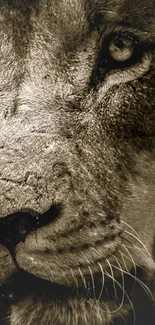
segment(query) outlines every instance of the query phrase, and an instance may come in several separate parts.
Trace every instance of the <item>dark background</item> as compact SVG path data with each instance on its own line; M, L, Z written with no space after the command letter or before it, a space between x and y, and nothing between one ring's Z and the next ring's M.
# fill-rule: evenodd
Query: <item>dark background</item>
M135 325L155 325L155 303L152 301L150 299L145 292L143 288L139 287L137 287L133 296L133 300L132 300L134 304L136 315L136 320ZM117 319L115 323L112 325L134 325L133 313L131 312L129 315L128 320L124 321L120 319Z

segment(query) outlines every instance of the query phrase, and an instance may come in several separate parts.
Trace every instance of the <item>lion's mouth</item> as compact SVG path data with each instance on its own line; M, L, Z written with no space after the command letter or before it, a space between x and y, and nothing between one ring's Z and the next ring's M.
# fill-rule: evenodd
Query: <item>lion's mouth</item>
M39 258L40 254L44 255L44 251L41 252L41 247L38 247L38 253L32 238L32 245L34 249L33 254L34 260L37 265L36 270L40 269L38 275L35 269L35 265L31 267L26 259L25 250L28 258L30 257L28 246L24 246L27 241L27 235L29 238L27 243L31 242L31 232L49 224L54 219L58 218L60 210L54 205L50 210L43 215L34 214L25 212L10 216L0 222L1 236L1 244L7 247L18 264L17 272L8 279L5 283L0 286L0 309L6 311L12 304L25 299L30 296L35 300L61 302L65 302L69 299L78 299L83 298L87 301L94 299L105 302L112 301L119 307L125 302L130 301L130 297L135 287L135 270L131 270L129 274L122 275L121 267L117 274L112 275L111 270L104 269L104 263L108 256L108 252L116 252L118 248L119 242L117 242L119 230L116 233L116 241L109 235L107 242L104 242L104 246L100 245L96 251L92 245L92 248L100 260L99 251L102 248L102 261L97 263L93 262L94 268L88 264L86 268L86 273L84 266L81 266L81 270L84 277L84 281L79 282L79 278L77 277L76 270L78 271L78 266L74 269L75 280L78 279L77 284L76 281L71 282L71 278L69 285L65 283L62 276L59 279L59 273L64 270L65 257L67 256L66 251L62 252L57 251L49 254L52 259L55 258L56 263L51 260L50 267L54 262L53 269L56 273L54 279L46 278L47 268L43 270L43 265L39 264ZM106 228L112 225L113 221L107 225L98 224L98 234L102 233L104 225L104 241L106 230L112 233L112 229ZM88 230L88 226L82 230L82 234L87 233L87 238L90 237L92 241L95 234L93 226ZM83 247L79 252L79 261L83 256L85 250L84 261L90 252L89 247ZM72 258L74 265L78 260L78 251L73 251L68 254ZM63 235L63 243L67 245L72 239L72 235L75 239L75 234L69 233L69 240ZM103 267L103 273L97 269L99 265ZM19 253L16 257L16 247L19 247ZM42 256L43 260L49 257L46 251L46 256ZM69 272L69 265L67 261L67 266L65 270ZM137 277L140 278L140 271L137 270ZM59 244L61 241L61 236L59 236ZM21 258L21 265L18 263ZM15 236L12 238L11 233ZM36 254L37 260L34 259ZM90 270L89 275L87 270Z
M116 281L115 286L113 280L105 274L103 287L103 275L98 266L108 258L109 252L115 252L119 244L119 235L120 227L116 233L116 240L114 240L113 227L114 219L106 225L105 221L98 221L98 226L92 224L91 227L87 225L80 229L81 233L77 233L77 238L70 230L69 237L65 236L63 231L59 236L58 244L54 241L52 250L49 252L42 250L42 244L38 244L36 237L39 229L50 224L60 216L60 207L52 206L45 214L39 215L33 212L20 212L1 220L0 223L1 236L0 243L6 247L10 252L18 266L17 272L8 279L6 283L0 286L0 291L1 301L9 305L30 295L36 299L51 300L65 300L71 297L83 296L87 299L95 298L99 298L105 301L118 299L122 300L122 279ZM51 270L46 266L43 271L43 263L39 264L40 257L44 260L51 258L49 265L53 272L55 272L55 276L50 278ZM85 233L86 238L90 240L90 246L86 245L77 246L78 237L84 238ZM60 250L61 239L64 246L68 247L70 242L74 240L73 244L67 252ZM60 271L65 271L66 277L72 269L73 274L70 273L69 284L65 282L65 278ZM131 276L132 279L125 281L130 288L129 292L133 286L133 280ZM93 263L89 265L89 256L93 257ZM36 232L34 238L30 238L32 232ZM86 261L85 266L79 263L82 260ZM69 265L69 258L75 267ZM102 236L104 243L97 239ZM32 244L32 252L29 248L30 243ZM95 246L98 243L97 249L93 246L93 242ZM119 273L118 277L122 278ZM109 231L111 234L109 237ZM84 276L82 279L82 273Z
M53 206L48 211L41 215L34 212L19 212L13 215L7 217L1 220L0 225L1 236L0 243L8 249L17 264L18 268L26 271L46 280L63 285L67 285L68 279L69 275L69 284L70 286L74 285L75 279L73 278L83 278L82 274L87 277L88 273L92 272L94 273L98 272L100 263L104 261L110 254L115 252L120 244L120 239L119 234L121 230L116 219L109 220L103 219L104 220L97 219L93 222L89 220L83 221L78 220L70 226L69 224L63 228L62 223L57 227L56 223L58 219L61 222L60 213L60 206ZM42 229L47 226L50 227L50 233L47 238L47 232Z
M69 287L50 282L39 278L24 271L20 271L20 272L16 274L4 285L0 286L0 320L2 324L11 306L19 303L17 302L25 301L30 298L33 300L36 305L41 301L46 305L54 304L60 306L64 306L69 305L72 300L77 302L82 300L88 303L93 301L95 304L95 301L104 306L109 305L109 312L113 313L121 308L122 305L130 305L132 298L136 291L140 288L139 284L135 282L133 278L129 276L124 276L123 284L121 275L115 278L115 282L111 279L109 279L106 275L104 281L104 286L102 282L101 274L94 275L94 286L89 278L87 283L87 287L77 287L75 286ZM137 274L140 279L140 273L137 273Z
M122 300L123 291L125 291L128 299L130 295L132 295L136 285L133 277L128 275L124 276L124 285L122 288L122 279L120 274L115 280L115 282L105 274L104 281L104 286L102 282L103 281L101 273L94 274L93 282L92 284L92 279L88 278L86 282L86 286L77 287L76 285L70 287L56 283L53 283L47 280L44 280L34 275L28 273L20 269L19 272L10 277L6 283L0 286L0 303L4 303L4 302L8 305L10 305L26 298L27 297L31 296L33 299L38 300L42 299L44 301L55 301L66 300L70 298L81 297L81 296L86 299L98 299L105 302L110 301L114 301L118 303ZM140 269L138 272L141 273Z

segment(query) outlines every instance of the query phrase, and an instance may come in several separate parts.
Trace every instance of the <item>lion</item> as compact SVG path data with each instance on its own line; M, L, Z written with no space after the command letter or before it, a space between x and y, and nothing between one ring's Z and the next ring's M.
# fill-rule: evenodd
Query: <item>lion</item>
M130 325L154 324L155 318L154 312L155 240L155 103L155 2L151 0L17 0L3 0L0 4L0 116L0 310L0 325L104 325L128 323Z

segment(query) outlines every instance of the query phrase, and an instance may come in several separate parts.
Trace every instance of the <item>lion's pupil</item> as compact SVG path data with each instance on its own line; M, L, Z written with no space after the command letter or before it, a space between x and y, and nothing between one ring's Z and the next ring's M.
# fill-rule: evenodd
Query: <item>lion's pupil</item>
M124 44L122 40L120 39L115 39L114 41L114 45L120 49L122 49L124 46Z

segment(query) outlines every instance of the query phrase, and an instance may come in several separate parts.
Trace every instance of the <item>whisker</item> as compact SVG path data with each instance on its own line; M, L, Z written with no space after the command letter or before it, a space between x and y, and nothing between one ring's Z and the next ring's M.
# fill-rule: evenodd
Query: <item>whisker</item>
M137 240L143 247L148 254L151 259L152 259L152 257L150 253L145 245L141 240L137 232L127 223L123 221L121 221L121 222L130 228L135 234L135 235L132 233L128 231L124 230L122 231L125 233L131 236Z
M98 300L100 300L104 289L104 284L105 278L103 269L102 265L98 262L98 264L102 274L102 284L100 294Z
M123 271L120 264L118 258L117 260L116 256L112 255L115 257L116 263L117 263L119 267L121 272L122 282L122 304L123 304L125 296L125 283Z
M63 276L66 280L68 284L69 287L70 283L67 277L61 269L61 272Z
M115 279L113 270L111 265L109 261L108 260L107 258L106 261L108 263L111 273L113 280L113 285L115 296L117 301L119 302L116 288L115 283Z
M133 246L125 245L125 246L130 249L136 249L141 252L146 259L150 258L151 257L151 261L153 262L154 265L154 262L151 256L152 255L149 256L145 254L145 251L147 251L139 247L134 244L131 245ZM127 241L131 244L131 242L127 240L127 239L122 237L123 239Z
M150 278L154 279L154 276L140 265L140 264L136 262L136 264L129 250L128 249L128 246L124 245L122 245L123 247L128 253L130 257L129 257L123 253L122 253L126 258L130 260L131 257L131 261L132 259L134 265L135 265L134 270L135 268L135 276L137 276L137 272L136 271L137 267L144 271ZM137 249L141 251L138 246ZM133 248L131 247L129 247L129 248ZM142 253L143 255L143 250Z
M142 271L143 269L143 273L144 271L148 276L154 280L154 278L153 274L152 274L145 269L139 264L136 262L138 269L139 267Z
M122 298L119 308L117 310L110 312L113 313L118 312L122 307L123 306L125 295L128 300L133 312L134 324L135 325L136 323L136 315L135 311L134 306L130 298L125 289L124 276L122 276L122 280L123 280L123 285L121 285L115 278L115 281L122 291L123 295L122 293ZM123 275L124 272L120 266L120 268L116 267L114 267L118 269L117 270L121 271L121 274ZM107 271L106 273L111 279L112 277ZM117 263L119 263L118 260ZM111 265L113 266L112 263Z
M95 290L95 286L93 273L91 268L88 264L88 268L91 276L92 284L93 291L94 299L97 300Z
M131 233L125 230L124 231L124 232L136 239L143 247L151 258L152 259L151 255L148 250L146 246L144 244L138 237Z
M76 295L78 295L78 291L79 287L77 278L75 276L72 268L70 268L70 270L73 280L74 281L76 285L77 291Z
M79 266L78 268L79 272L83 282L85 288L87 289L86 281L80 268Z
M134 276L137 277L137 272L136 265L133 259L131 254L130 253L124 246L123 244L123 248L126 249L126 250L130 257L129 257L121 252L119 252L121 255L121 257L124 263L124 265L128 272L130 273L130 272L126 264L124 257L131 261L132 261L134 268ZM134 284L132 288L132 290L133 292L135 287L136 281L134 281L134 283Z
M126 274L130 276L138 282L142 287L148 296L153 302L154 300L154 298L150 290L147 285L146 285L139 279L127 271L126 271L122 269L122 270L124 273L125 274ZM114 268L120 271L120 268L116 267L115 265L111 264Z
M118 312L122 307L124 303L124 297L125 295L128 300L132 308L134 315L134 325L135 325L135 321L136 317L135 314L135 310L131 300L126 292L124 288L124 280L123 282L123 286L115 279L116 284L117 284L122 291L123 295L122 293L122 297L120 305L116 310L110 311L111 314ZM111 275L110 276L109 272L105 271L105 274L112 279L113 279ZM118 269L121 271L122 271L121 269L117 268Z
M121 255L121 257L123 261L125 267L128 273L131 275L131 274L126 264L124 257L122 253L120 253ZM135 275L134 275L134 281L133 288L132 286L131 292L133 292L136 284L136 280L137 276Z
M124 224L128 227L134 232L138 239L139 238L140 239L138 232L136 232L136 230L130 225L122 220L119 221Z
M125 317L120 313L118 313L118 317L122 319L123 320L123 324L127 324L127 319L125 319Z
M126 255L122 253L126 258L132 261L134 269L135 275L136 277L137 273L136 264L130 252L125 245L122 244L122 246L129 256L129 257Z

